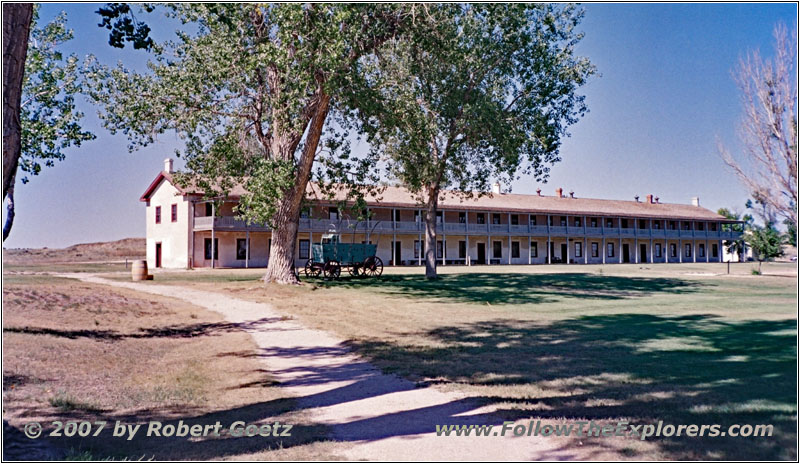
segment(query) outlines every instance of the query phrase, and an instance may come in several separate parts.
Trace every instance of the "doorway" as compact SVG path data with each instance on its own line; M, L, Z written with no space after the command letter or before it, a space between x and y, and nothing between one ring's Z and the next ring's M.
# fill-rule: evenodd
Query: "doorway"
M561 262L566 263L568 263L568 246L566 243L562 244L561 245Z
M625 263L630 263L630 248L629 244L623 244L622 249L622 262Z
M639 261L645 263L649 262L647 255L647 248L646 244L640 244L640 257Z
M402 263L401 253L402 247L402 243L399 241L395 241L394 244L395 251L394 256L394 260L393 264L398 265Z
M476 263L479 264L486 264L486 247L485 243L477 243L477 259Z
M161 242L157 242L155 246L156 246L155 251L155 267L157 268L161 268L162 258L162 244Z

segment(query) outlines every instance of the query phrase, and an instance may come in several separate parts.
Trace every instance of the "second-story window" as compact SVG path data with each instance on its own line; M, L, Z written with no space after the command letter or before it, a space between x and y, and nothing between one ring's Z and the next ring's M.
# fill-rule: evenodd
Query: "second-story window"
M537 225L537 219L535 215L531 215L529 221L530 225L535 226Z
M697 230L699 231L703 231L704 229L704 223L702 222L698 222L697 225Z
M640 219L639 222L639 229L646 229L647 227L646 225L647 221L642 219Z
M205 203L205 216L208 217L213 216L214 212L213 211L213 204L211 203Z
M563 215L560 219L560 226L564 227L567 226L567 218L564 216Z
M300 213L300 218L305 219L309 218L310 216L310 212L308 207L304 208L303 208Z
M501 222L500 214L496 213L495 213L493 214L492 215L492 224L500 224Z
M477 219L477 224L485 224L485 214L483 213L477 213L476 217Z
M336 207L329 207L329 220L337 221L339 218L338 208Z
M514 214L512 215L511 216L511 224L514 225L519 225L519 219L518 215Z
M592 228L596 228L598 225L597 218L591 218L591 222L590 223Z
M394 210L394 221L396 222L400 222L401 220L400 210Z
M161 222L161 208L160 206L156 206L155 209L155 222L156 224L160 224Z
M581 227L581 222L580 218L575 218L574 221L574 227Z
M443 212L441 211L437 211L436 216L436 224L442 224L443 220Z
M613 220L611 219L607 219L606 222L606 227L611 228L613 227Z
M655 229L659 229L661 228L661 224L660 221L654 221L653 224L653 228Z
M172 204L171 207L171 222L177 222L177 218L178 214L177 210L178 210L177 204Z
M628 227L628 219L621 219L621 228L623 228L627 229Z
M459 223L461 224L465 224L466 222L466 212L459 212Z

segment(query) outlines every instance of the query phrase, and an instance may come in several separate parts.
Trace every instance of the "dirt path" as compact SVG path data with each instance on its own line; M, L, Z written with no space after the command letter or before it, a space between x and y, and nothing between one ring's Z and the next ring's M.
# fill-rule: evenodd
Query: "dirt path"
M262 351L260 357L276 380L298 399L299 406L318 422L331 427L333 440L352 443L344 451L345 457L354 460L560 460L585 458L584 450L562 447L564 443L539 437L436 437L435 424L503 424L486 410L470 399L453 392L444 392L431 387L419 388L412 382L383 373L344 347L342 341L325 332L309 329L281 314L269 305L241 300L217 293L176 286L113 281L92 274L74 273L59 276L181 299L218 313L231 322L239 324L250 334Z

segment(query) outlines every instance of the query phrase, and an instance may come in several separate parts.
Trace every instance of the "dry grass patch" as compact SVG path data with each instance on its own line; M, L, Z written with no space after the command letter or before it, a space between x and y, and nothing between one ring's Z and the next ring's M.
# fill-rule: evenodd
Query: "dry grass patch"
M132 441L111 437L110 424L98 438L51 438L52 443L69 457L100 459L227 459L245 455L272 458L314 459L321 449L325 457L335 457L334 447L325 442L325 428L314 425L302 412L293 412L294 401L277 386L258 358L259 354L250 336L216 314L180 301L64 279L32 275L6 275L3 286L3 383L4 419L17 427L33 419L44 424L54 420L105 420L112 424L116 419L128 424L159 420L165 423L188 422L208 425L219 421L226 427L236 420L263 423L279 422L296 424L291 438L222 438L218 439L144 438L142 432Z

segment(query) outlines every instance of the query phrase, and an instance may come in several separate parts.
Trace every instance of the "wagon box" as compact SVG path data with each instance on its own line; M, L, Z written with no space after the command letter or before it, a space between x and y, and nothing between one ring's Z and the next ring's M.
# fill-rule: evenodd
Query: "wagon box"
M383 265L382 260L376 256L377 244L342 243L338 234L324 234L320 244L312 244L312 256L306 264L305 269L306 276L316 277L321 274L327 279L338 279L342 268L346 268L352 276L366 277L367 276L376 277L382 275Z

